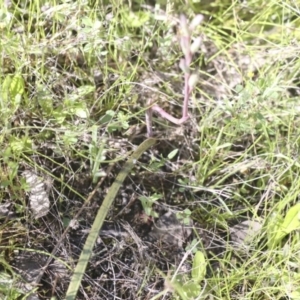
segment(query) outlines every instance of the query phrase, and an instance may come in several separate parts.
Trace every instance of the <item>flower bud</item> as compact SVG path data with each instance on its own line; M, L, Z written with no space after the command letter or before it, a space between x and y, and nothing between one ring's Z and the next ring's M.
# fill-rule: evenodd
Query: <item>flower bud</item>
M198 16L197 14L191 22L189 28L192 33L194 31L196 27L200 25L204 18L203 15L198 14Z
M179 26L181 33L182 36L188 37L190 35L189 32L189 28L188 26L186 17L183 15L181 15L180 18L180 26Z
M191 74L190 78L189 79L188 83L190 90L194 90L193 89L198 81L198 75L196 74Z
M201 45L202 39L201 37L197 37L193 42L190 48L192 54L193 54L198 51Z
M189 72L189 68L186 63L185 59L181 59L179 65L180 69L185 73L188 73Z

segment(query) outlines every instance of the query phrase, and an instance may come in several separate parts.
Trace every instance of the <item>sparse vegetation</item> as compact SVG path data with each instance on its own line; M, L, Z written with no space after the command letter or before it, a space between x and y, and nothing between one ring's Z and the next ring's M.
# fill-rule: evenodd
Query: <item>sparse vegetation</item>
M243 1L97 1L4 1L0 2L0 126L0 183L0 299L29 299L30 294L41 299L65 299L69 284L88 232L106 195L131 152L147 139L146 113L159 107L177 119L186 118L184 124L174 125L154 113L151 129L157 143L136 162L109 210L107 221L120 221L130 225L132 236L131 240L98 239L76 299L300 299L299 279L299 213L300 169L299 158L300 115L299 70L300 4L296 1L255 0ZM146 241L152 219L168 210L181 211L177 214L188 223L193 220L194 232L182 250ZM193 42L199 35L202 42L183 72L179 64L183 57L179 21L183 13L190 22L197 15L204 16L201 25L193 28ZM186 73L199 75L192 93L184 91ZM189 100L189 121L182 112L184 101ZM46 270L40 269L48 263Z

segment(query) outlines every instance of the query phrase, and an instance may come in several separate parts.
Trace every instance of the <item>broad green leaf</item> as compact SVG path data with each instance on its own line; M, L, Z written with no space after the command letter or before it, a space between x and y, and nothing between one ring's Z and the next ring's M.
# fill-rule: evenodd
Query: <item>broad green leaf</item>
M182 274L178 274L172 282L169 282L170 285L176 292L180 297L181 300L188 300L190 299L187 294L183 286L186 280L185 280L183 275Z
M206 274L206 272L207 262L206 262L204 254L200 251L197 251L194 257L193 262L193 266L191 274L194 281L194 282L199 283L203 280Z
M282 224L278 229L274 239L275 243L277 243L281 241L284 237L293 231L300 228L300 203L297 203L297 204L290 208L287 213L284 219Z
M190 281L190 282L187 283L183 285L182 289L184 294L186 295L188 299L197 299L201 291L201 289L200 291L201 286L195 282Z
M296 300L300 299L300 291L294 291L292 292L288 295L290 299L295 300Z
M24 82L23 77L19 74L18 74L14 76L11 82L10 89L11 94L14 99L17 95L22 95L24 92Z
M175 280L171 281L171 285L175 290L178 295L179 295L181 300L186 300L197 299L201 291L201 286L197 283L188 279L185 275L181 274L177 274Z
M24 91L24 82L23 77L19 74L18 74L14 76L7 75L9 76L6 76L2 84L0 97L2 100L0 104L2 109L7 109L7 107L10 107L14 112L19 107Z
M2 105L3 107L4 103L3 102L7 103L7 102L9 99L10 86L12 81L12 77L13 76L9 75L7 76L6 76L2 84L1 91Z
M271 249L277 245L278 241L278 240L276 237L278 231L279 233L280 229L280 228L283 222L283 219L281 215L277 212L276 212L271 215L267 224L267 230L268 244L268 248Z

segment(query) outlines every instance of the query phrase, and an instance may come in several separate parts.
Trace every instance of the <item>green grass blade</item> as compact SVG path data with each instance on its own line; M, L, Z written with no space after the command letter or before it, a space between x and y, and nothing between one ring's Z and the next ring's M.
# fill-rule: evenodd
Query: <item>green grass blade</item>
M123 182L135 164L136 160L148 149L155 144L156 140L152 138L149 138L141 144L139 146L134 152L125 164L121 171L119 173L114 182L110 188L98 212L84 246L70 282L66 295L66 300L75 300L77 294L84 274L88 263L91 256L93 248L109 209L113 202Z

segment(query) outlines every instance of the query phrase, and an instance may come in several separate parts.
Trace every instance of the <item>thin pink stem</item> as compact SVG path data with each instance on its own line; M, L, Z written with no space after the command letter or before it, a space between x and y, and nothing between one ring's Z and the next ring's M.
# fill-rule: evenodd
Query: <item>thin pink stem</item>
M201 22L202 18L197 17L197 19L194 19L190 28L188 28L186 18L183 16L181 16L181 28L184 35L181 37L180 42L181 47L184 54L184 58L180 64L185 74L184 77L185 81L184 92L184 99L182 111L182 117L179 119L174 117L157 105L155 104L146 111L146 119L147 133L148 137L152 136L152 115L154 110L162 116L162 117L175 124L178 125L182 124L187 121L189 117L188 114L188 107L189 99L193 90L193 86L188 84L191 76L190 73L190 66L192 61L193 53L191 49L192 48L191 41L191 32L196 25ZM151 106L151 101L147 103ZM197 45L196 43L196 48L198 48Z
M185 75L185 79L184 96L184 101L182 111L182 118L186 118L187 121L188 115L188 104L190 95L190 91L189 84L188 85L190 75L191 74L187 73Z
M180 125L184 123L189 118L188 114L185 116L181 116L183 117L179 119L174 117L168 113L160 107L158 105L154 105L153 107L152 105L152 110L157 112L158 113L164 118L173 123L177 125Z

